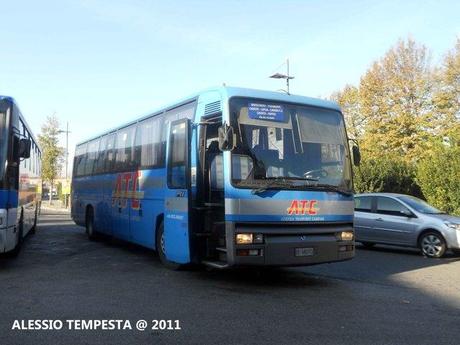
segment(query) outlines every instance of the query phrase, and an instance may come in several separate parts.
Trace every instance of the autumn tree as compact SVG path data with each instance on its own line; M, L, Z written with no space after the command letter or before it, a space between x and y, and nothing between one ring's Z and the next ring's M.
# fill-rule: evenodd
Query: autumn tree
M447 54L441 67L436 70L436 82L433 102L435 131L437 135L432 141L432 149L426 152L418 165L417 174L417 180L426 198L430 203L446 212L460 215L460 37L456 43L455 48Z
M42 178L44 182L48 182L50 186L49 199L50 205L52 201L52 192L54 185L54 183L61 169L64 150L59 146L58 135L60 133L58 120L54 115L49 117L48 117L41 129L41 134L39 134L38 138L42 151Z
M449 135L449 132L460 130L459 126L460 116L460 37L459 37L453 50L449 52L446 56L441 67L436 69L435 75L436 81L436 85L433 97L433 106L436 117L435 116L436 125L439 134L444 136Z
M431 93L432 87L431 72L429 64L428 52L425 46L417 44L411 39L401 40L384 55L379 61L375 62L361 79L359 88L361 116L366 119L365 134L363 138L362 147L374 156L389 156L400 157L407 162L412 163L416 161L423 150L424 144L430 136L429 132L431 112Z
M361 110L361 105L359 91L357 87L350 85L346 85L344 89L340 91L336 92L332 94L331 99L339 104L343 113L345 120L347 131L348 136L352 139L359 139L363 136L366 122Z

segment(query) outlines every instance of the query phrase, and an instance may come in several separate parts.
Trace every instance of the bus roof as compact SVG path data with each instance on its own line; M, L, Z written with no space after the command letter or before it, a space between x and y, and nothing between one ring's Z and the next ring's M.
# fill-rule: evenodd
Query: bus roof
M5 101L9 102L13 105L17 107L20 117L23 123L27 129L32 138L40 152L41 154L41 149L39 143L30 127L27 122L27 121L20 110L18 104L14 98L10 96L4 96L0 95L0 101Z
M135 119L116 127L87 139L78 143L77 146L81 145L107 134L114 132L119 129L124 128L145 119L190 102L196 99L201 95L210 92L219 92L223 98L240 97L255 98L266 99L284 102L303 104L340 111L340 108L337 103L321 99L272 91L235 87L222 86L218 87L209 88L168 105L156 109L156 110L148 112Z

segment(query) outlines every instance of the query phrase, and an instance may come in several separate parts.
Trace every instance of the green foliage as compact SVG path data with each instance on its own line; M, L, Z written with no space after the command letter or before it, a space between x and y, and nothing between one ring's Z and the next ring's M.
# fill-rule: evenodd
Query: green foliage
M37 137L42 150L42 178L44 182L49 182L51 191L55 180L58 176L62 165L62 158L64 151L58 144L59 122L55 116L47 117L47 120L42 127L42 133ZM50 194L50 203L51 201L51 192Z
M354 169L354 181L355 191L359 193L368 192L388 192L408 194L417 196L421 196L421 191L415 180L416 171L414 166L400 159L389 157L375 157L363 155L362 164Z
M417 180L428 202L434 206L448 213L456 214L460 216L460 126L456 136L449 137L449 140L443 141L438 140L434 145L432 150L418 163Z

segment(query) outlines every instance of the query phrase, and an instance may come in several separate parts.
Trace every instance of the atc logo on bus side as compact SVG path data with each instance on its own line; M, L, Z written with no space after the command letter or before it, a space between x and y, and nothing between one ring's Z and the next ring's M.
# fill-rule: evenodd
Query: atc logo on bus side
M140 210L141 206L140 200L144 198L144 192L140 190L140 181L142 177L142 171L135 171L133 172L119 173L117 177L115 189L112 194L112 206L118 203L120 207L124 208L127 207L127 199L131 199L131 207L136 210Z
M293 200L290 206L287 210L287 214L290 215L317 215L319 210L317 207L318 200Z

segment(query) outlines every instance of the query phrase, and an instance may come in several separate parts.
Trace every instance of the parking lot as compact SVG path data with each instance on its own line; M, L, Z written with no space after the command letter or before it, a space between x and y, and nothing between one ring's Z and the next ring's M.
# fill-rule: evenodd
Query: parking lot
M84 229L75 225L66 213L42 213L37 234L27 238L20 256L16 259L0 258L0 344L61 344L96 343L128 344L134 342L156 344L257 344L266 343L291 344L458 344L460 326L460 258L450 254L442 259L426 259L415 250L379 247L369 250L358 247L355 259L347 262L289 269L212 271L202 268L194 268L184 271L171 271L161 266L155 253L136 246L109 239L93 242L87 240ZM55 331L33 330L12 330L13 321L30 319L75 320L119 319L131 321L134 325L137 320L179 320L181 330L61 330Z

